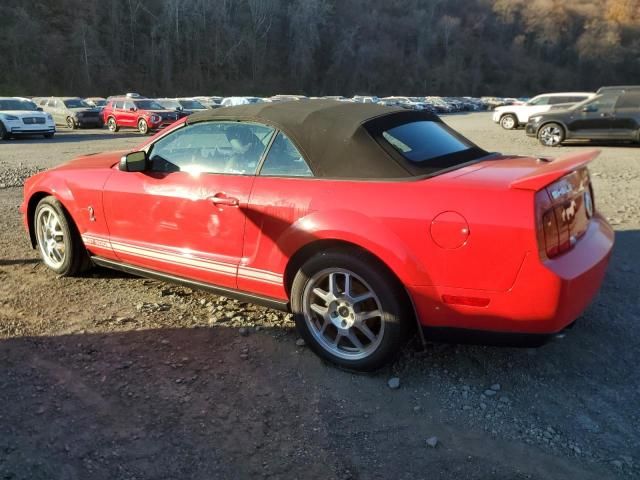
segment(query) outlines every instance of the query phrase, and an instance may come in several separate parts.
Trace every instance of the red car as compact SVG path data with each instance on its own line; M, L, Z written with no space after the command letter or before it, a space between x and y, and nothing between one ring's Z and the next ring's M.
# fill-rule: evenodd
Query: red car
M613 230L596 210L587 164L598 152L577 153L553 160L488 153L456 133L433 114L379 106L320 100L250 105L199 112L163 131L136 150L84 156L27 180L21 210L32 245L38 249L46 265L59 275L76 275L93 264L187 284L293 312L300 334L317 354L348 369L374 370L389 360L416 326L425 339L460 333L478 341L536 344L571 325L595 296L603 279L614 240Z
M122 127L138 129L140 133L146 134L152 131L158 130L170 125L178 119L178 113L174 111L168 110L154 100L148 99L123 97L121 98L110 98L102 111L103 121L111 132L116 132Z

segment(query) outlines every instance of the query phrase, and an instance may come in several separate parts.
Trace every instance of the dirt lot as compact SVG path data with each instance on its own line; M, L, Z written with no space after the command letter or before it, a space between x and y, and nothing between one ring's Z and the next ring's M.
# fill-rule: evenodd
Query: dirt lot
M53 140L27 139L0 142L0 479L210 479L214 478L431 479L569 479L640 478L640 146L598 146L604 151L592 165L597 207L610 218L618 236L613 259L601 295L565 338L538 349L510 349L432 344L422 352L415 343L409 344L395 364L374 375L352 375L326 365L296 341L297 336L287 315L176 286L97 269L81 279L58 279L40 264L27 242L18 213L22 178L34 170L59 164L78 154L134 146L142 141L140 135L87 130L78 133L60 132ZM491 123L489 113L449 116L446 121L487 149L509 153L559 155L594 146L577 145L548 150L519 131L506 132ZM399 390L386 386L391 376L400 378ZM437 448L427 446L427 439L437 436Z

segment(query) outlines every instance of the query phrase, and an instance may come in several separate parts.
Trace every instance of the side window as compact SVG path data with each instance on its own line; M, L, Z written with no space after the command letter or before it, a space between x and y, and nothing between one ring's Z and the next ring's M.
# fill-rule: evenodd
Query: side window
M123 108L128 111L135 108L134 102L128 101L124 103L124 107Z
M267 155L260 172L260 176L280 176L311 177L313 175L306 162L302 156L290 140L280 131L274 141Z
M154 144L150 152L151 167L153 171L230 174L254 175L262 155L274 132L273 128L258 124L231 122L202 122L181 128L167 135Z
M117 109L122 109L123 107L123 102L121 101L117 101L113 103L114 108Z
M544 96L533 99L534 100L530 101L530 105L537 105L535 106L548 105L549 103L549 98L551 97Z
M559 104L566 103L569 101L568 97L560 96L557 96L553 97L548 97L548 104L551 105L555 105Z
M587 111L592 112L605 111L612 110L618 99L618 96L603 96L585 105L587 107Z
M55 108L57 103L55 99L51 98L48 102L48 106L51 107Z
M619 97L615 106L616 109L633 109L640 110L640 92L630 92L623 95Z

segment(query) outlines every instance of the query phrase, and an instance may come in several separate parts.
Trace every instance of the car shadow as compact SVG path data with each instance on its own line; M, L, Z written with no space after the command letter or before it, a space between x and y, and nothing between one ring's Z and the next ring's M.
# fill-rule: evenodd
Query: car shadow
M289 327L262 325L270 310L257 317L246 316L243 331L222 321L208 327L206 318L196 326L182 326L180 301L170 295L163 297L170 307L168 311L138 310L129 317L105 317L103 311L86 308L64 333L0 339L0 398L4 407L0 419L0 470L9 478L251 478L258 476L313 478L367 478L391 478L401 470L404 478L421 478L426 470L444 472L442 478L470 478L450 465L469 465L476 478L514 478L527 473L538 478L607 478L611 472L559 448L545 449L525 443L520 433L530 420L544 430L548 424L560 430L565 443L577 438L598 447L596 454L606 459L627 454L638 439L629 403L638 393L628 374L640 361L639 339L629 331L640 316L638 300L630 301L625 285L638 285L640 231L618 231L610 268L599 297L565 337L536 350L431 343L422 351L415 342L405 348L395 363L371 375L355 375L326 365L307 348L295 345L296 336ZM97 288L106 288L103 279L122 279L110 291L126 290L128 275L106 269L94 269L81 291L73 280L75 300L81 302ZM486 414L508 432L505 441L482 430ZM436 435L444 447L423 456L425 438ZM401 377L401 389L390 390L386 383L390 375ZM483 396L490 384L500 383L498 394Z

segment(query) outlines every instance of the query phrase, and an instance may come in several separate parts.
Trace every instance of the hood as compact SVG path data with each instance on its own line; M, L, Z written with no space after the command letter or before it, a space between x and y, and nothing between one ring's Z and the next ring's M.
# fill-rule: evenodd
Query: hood
M21 117L47 117L48 113L41 111L19 110L4 110L0 111L0 115L11 115Z
M122 156L131 151L132 150L123 150L117 151L89 154L74 159L53 169L55 170L78 169L99 169L110 168L119 162Z

